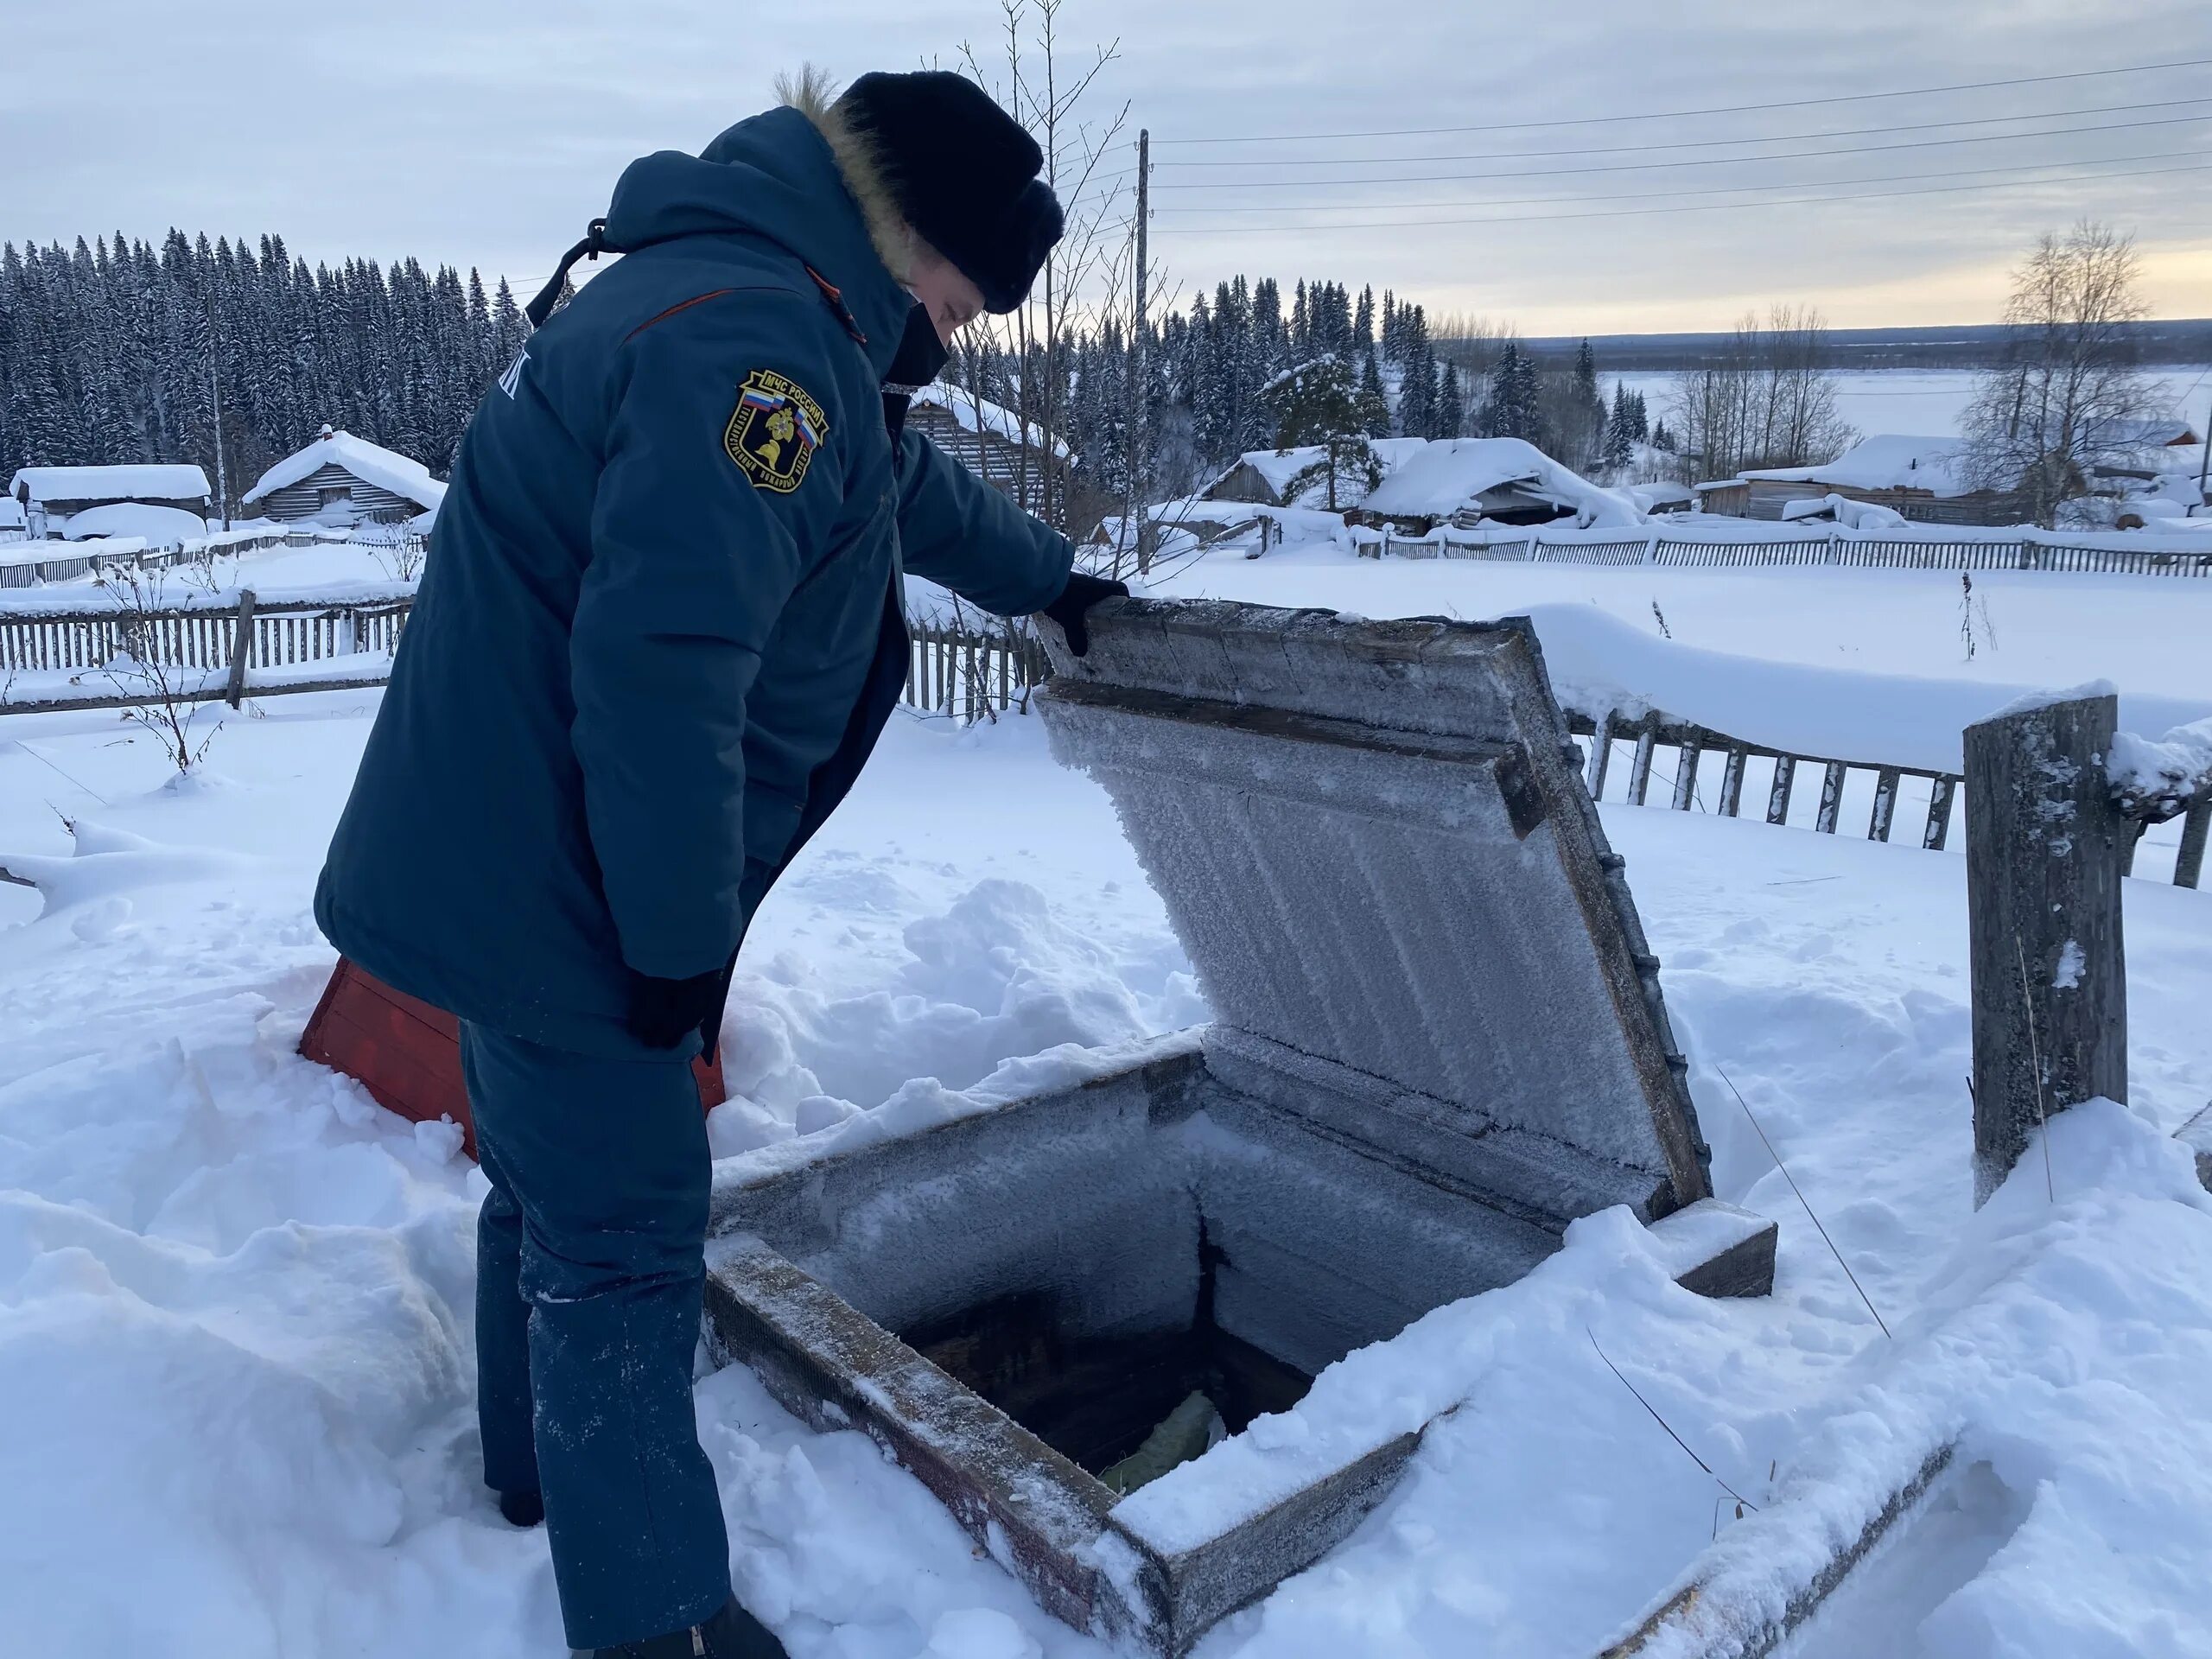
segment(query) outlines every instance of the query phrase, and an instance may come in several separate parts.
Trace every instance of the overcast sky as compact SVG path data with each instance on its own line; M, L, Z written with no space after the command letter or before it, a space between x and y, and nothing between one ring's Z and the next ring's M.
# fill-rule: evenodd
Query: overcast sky
M1487 315L1532 334L1716 327L1770 302L1815 302L1839 326L1992 321L2010 261L2036 233L2091 213L2136 232L2155 315L2212 315L2212 65L1883 99L1803 101L2212 58L2212 9L2199 0L1595 1L1510 5L1460 0L1065 1L1062 39L1071 63L1119 41L1081 113L1149 127L1155 143L1154 251L1180 294L1237 270L1391 286L1441 311ZM1003 67L997 0L391 0L324 6L241 0L14 0L0 54L0 236L279 232L307 258L415 256L534 283L604 202L623 162L654 148L697 149L721 126L769 103L775 72L810 59L842 75L954 59L963 40ZM1783 107L1712 115L1664 114L1771 103Z

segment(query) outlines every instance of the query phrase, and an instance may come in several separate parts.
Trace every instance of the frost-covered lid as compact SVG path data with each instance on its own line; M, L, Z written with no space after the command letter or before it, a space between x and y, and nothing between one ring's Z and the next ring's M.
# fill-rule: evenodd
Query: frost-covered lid
M1100 779L1204 982L1217 1014L1208 1062L1224 1081L1550 1217L1625 1200L1654 1215L1707 1194L1696 1126L1638 920L1589 798L1533 634L1524 625L1363 620L1217 601L1116 601L1091 613L1090 654L1077 660L1051 639L1056 677L1040 701L1059 757Z

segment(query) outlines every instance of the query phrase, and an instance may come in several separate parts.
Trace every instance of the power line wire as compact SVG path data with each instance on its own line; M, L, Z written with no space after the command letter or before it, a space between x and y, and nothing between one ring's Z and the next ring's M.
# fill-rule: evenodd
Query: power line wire
M1428 182L1566 176L1599 173L1741 165L1852 155L1882 153L2195 124L2212 121L2212 116L2199 114L2030 132L1915 141L1908 143L1840 147L1771 156L1701 157L1670 161L1602 164L1572 168L1432 175L1375 176L1357 179L1246 181L1155 185L1160 190L1200 190L1336 188L1386 183Z
M1784 99L1753 104L1605 116L1414 129L1357 130L1330 133L1295 133L1155 140L1156 144L1227 144L1440 135L1467 132L1524 130L1750 112L1909 97L1918 97L2212 66L2212 58L2132 65L2107 68L1916 88Z
M1424 228L1465 226L1543 224L1593 219L1610 219L1897 198L1977 190L1989 191L2072 182L2099 182L2142 177L2212 172L2212 162L2188 166L2058 179L2024 180L1983 184L1944 186L1925 190L1885 191L1726 203L1696 203L1674 207L1533 216L1495 216L1469 219L1190 227L1195 233L1208 235L1319 231L1331 232L1382 228Z
M1644 152L1656 149L1702 149L1872 136L2012 122L2066 118L2108 113L2133 113L2212 102L2212 92L2198 96L2070 110L2050 111L1929 122L1917 122L1866 128L1684 141L1649 141L1643 143L1541 150L1493 151L1384 157L1304 157L1281 161L1236 158L1218 161L1163 162L1154 167L1264 168L1320 165L1339 167L1488 160L1512 160Z
M1761 190L1803 190L1874 183L1916 182L2067 167L2099 167L2144 162L2202 157L2205 150L2193 149L2177 151L2152 152L2074 162L2017 164L2006 167L1824 180L1782 181L1768 184L1742 184L1693 190L1654 190L1535 197L1456 199L1421 201L1319 203L1294 209L1305 213L1491 207L1512 207L1744 194ZM1217 204L1154 209L1154 213L1197 214L1285 212L1287 205L1278 202L1257 206Z

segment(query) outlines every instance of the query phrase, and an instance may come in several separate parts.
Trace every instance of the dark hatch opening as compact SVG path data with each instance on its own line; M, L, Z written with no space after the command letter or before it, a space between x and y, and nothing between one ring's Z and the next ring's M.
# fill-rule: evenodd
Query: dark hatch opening
M1306 1395L1313 1378L1220 1328L1214 1313L1214 1274L1224 1255L1200 1225L1198 1294L1187 1326L1128 1336L1082 1335L1071 1331L1048 1292L1029 1291L998 1297L898 1333L905 1343L1095 1477L1134 1454L1163 1421L1194 1391L1208 1396L1230 1434L1241 1433L1256 1416L1287 1410Z

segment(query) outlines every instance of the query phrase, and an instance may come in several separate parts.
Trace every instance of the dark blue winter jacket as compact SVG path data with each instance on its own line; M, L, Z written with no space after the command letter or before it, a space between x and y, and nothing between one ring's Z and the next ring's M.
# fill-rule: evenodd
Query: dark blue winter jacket
M628 251L552 318L479 406L464 438L386 693L316 892L315 916L329 939L378 977L465 1019L557 1047L619 1055L640 1052L622 1027L629 969L670 979L724 968L766 887L849 787L899 694L908 657L899 586L903 564L1000 614L1027 614L1058 597L1071 566L1071 545L909 429L893 450L880 388L912 302L880 261L827 143L804 113L785 108L741 123L696 156L658 152L624 171L607 214L607 243Z

